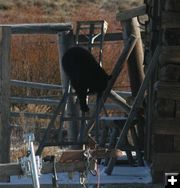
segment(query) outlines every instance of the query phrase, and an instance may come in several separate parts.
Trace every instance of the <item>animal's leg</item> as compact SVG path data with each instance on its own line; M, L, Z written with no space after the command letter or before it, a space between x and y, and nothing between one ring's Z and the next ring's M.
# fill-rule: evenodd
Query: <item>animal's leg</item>
M87 92L88 91L84 90L78 91L80 90L76 91L77 95L79 99L81 110L84 112L88 112L89 110L89 108L86 102Z

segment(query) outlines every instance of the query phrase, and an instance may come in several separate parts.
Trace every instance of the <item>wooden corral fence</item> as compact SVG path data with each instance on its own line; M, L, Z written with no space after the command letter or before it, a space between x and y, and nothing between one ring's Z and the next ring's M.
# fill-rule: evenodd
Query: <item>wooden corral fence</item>
M10 104L13 100L17 102L18 101L24 101L28 99L26 99L22 100L17 98L11 98L10 89L10 85L13 84L19 85L23 82L19 81L12 81L12 83L11 84L10 75L10 57L11 35L14 34L33 34L37 33L46 34L56 34L62 32L68 31L72 29L72 25L68 23L66 24L36 24L6 25L1 25L0 28L0 83L0 163L6 163L10 162L10 124L9 119L11 114L10 113ZM22 83L28 85L30 87L34 86L38 88L39 84L27 83ZM41 88L47 87L49 86L45 85L41 84ZM38 103L40 101L34 101L34 102ZM26 101L26 103L27 103L31 101Z
M10 163L10 126L9 117L19 117L21 113L15 112L11 112L10 107L11 103L28 104L41 104L48 105L57 106L60 100L46 99L33 98L25 97L17 97L11 96L10 91L11 86L23 87L32 88L53 90L57 90L62 91L64 86L62 85L57 85L42 83L38 83L19 80L11 80L10 75L10 55L11 35L30 34L56 34L58 37L59 49L60 53L64 54L63 53L69 45L72 45L72 24L69 23L65 24L25 24L15 25L0 25L0 73L1 77L0 82L0 131L0 163ZM123 39L122 33L107 33L105 36L104 41L118 41ZM52 118L53 114L33 113L25 112L22 114L26 117L51 118ZM111 108L119 108L119 105L115 104L106 104L106 107ZM62 84L65 84L64 77L63 72L61 72L61 76ZM80 41L86 41L86 37L80 35ZM61 68L61 58L59 58L60 66ZM126 93L122 93L122 95L126 95ZM69 35L67 34L69 31ZM60 68L61 71L63 70Z

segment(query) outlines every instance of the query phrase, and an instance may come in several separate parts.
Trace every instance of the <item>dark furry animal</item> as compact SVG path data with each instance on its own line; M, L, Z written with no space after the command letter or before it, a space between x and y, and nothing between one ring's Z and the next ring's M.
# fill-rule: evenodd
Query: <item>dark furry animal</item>
M86 99L87 95L93 93L97 93L99 97L105 89L107 85L107 83L110 78L104 70L102 69L93 56L89 51L84 48L80 47L73 47L69 49L68 49L64 55L62 59L62 65L65 72L68 76L75 91L79 99L80 103L81 110L85 112L89 110L88 105L87 107Z

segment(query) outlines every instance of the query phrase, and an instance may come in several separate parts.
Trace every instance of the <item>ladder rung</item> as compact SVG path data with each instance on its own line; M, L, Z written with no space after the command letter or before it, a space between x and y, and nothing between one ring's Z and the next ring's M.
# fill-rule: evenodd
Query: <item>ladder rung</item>
M82 30L90 29L91 26L90 25L88 26L79 26L79 28L77 29ZM102 25L94 25L93 28L96 29L101 29L102 27Z
M64 121L68 121L81 120L92 120L96 118L94 117L62 117L63 122Z
M127 117L121 117L115 116L113 117L101 117L100 120L104 121L102 120L107 121L112 121L116 120L123 121L127 120Z
M62 141L64 142L48 142L44 144L44 147L60 146L76 145L85 145L83 144L87 145L89 143L85 142L72 142L68 141L66 142Z
M107 27L108 23L105 21L81 21L77 22L77 31L79 32L81 30L88 30L86 29L90 30L91 26L93 29L102 29L104 26L104 28Z
M107 24L105 25L109 24L104 20L97 20L93 21L77 21L77 24L81 24L88 25L95 24L93 25L98 24Z
M99 43L95 43L91 44L88 44L88 47L101 47L101 44ZM78 45L79 45L83 46L87 44L85 43L78 43Z

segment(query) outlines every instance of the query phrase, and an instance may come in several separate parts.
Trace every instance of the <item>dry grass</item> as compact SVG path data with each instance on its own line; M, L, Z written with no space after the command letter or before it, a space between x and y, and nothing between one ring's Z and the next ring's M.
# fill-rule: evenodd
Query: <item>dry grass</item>
M143 3L143 0L103 0L101 4L102 8L106 9L107 10L114 10L119 11L134 7L135 7Z

